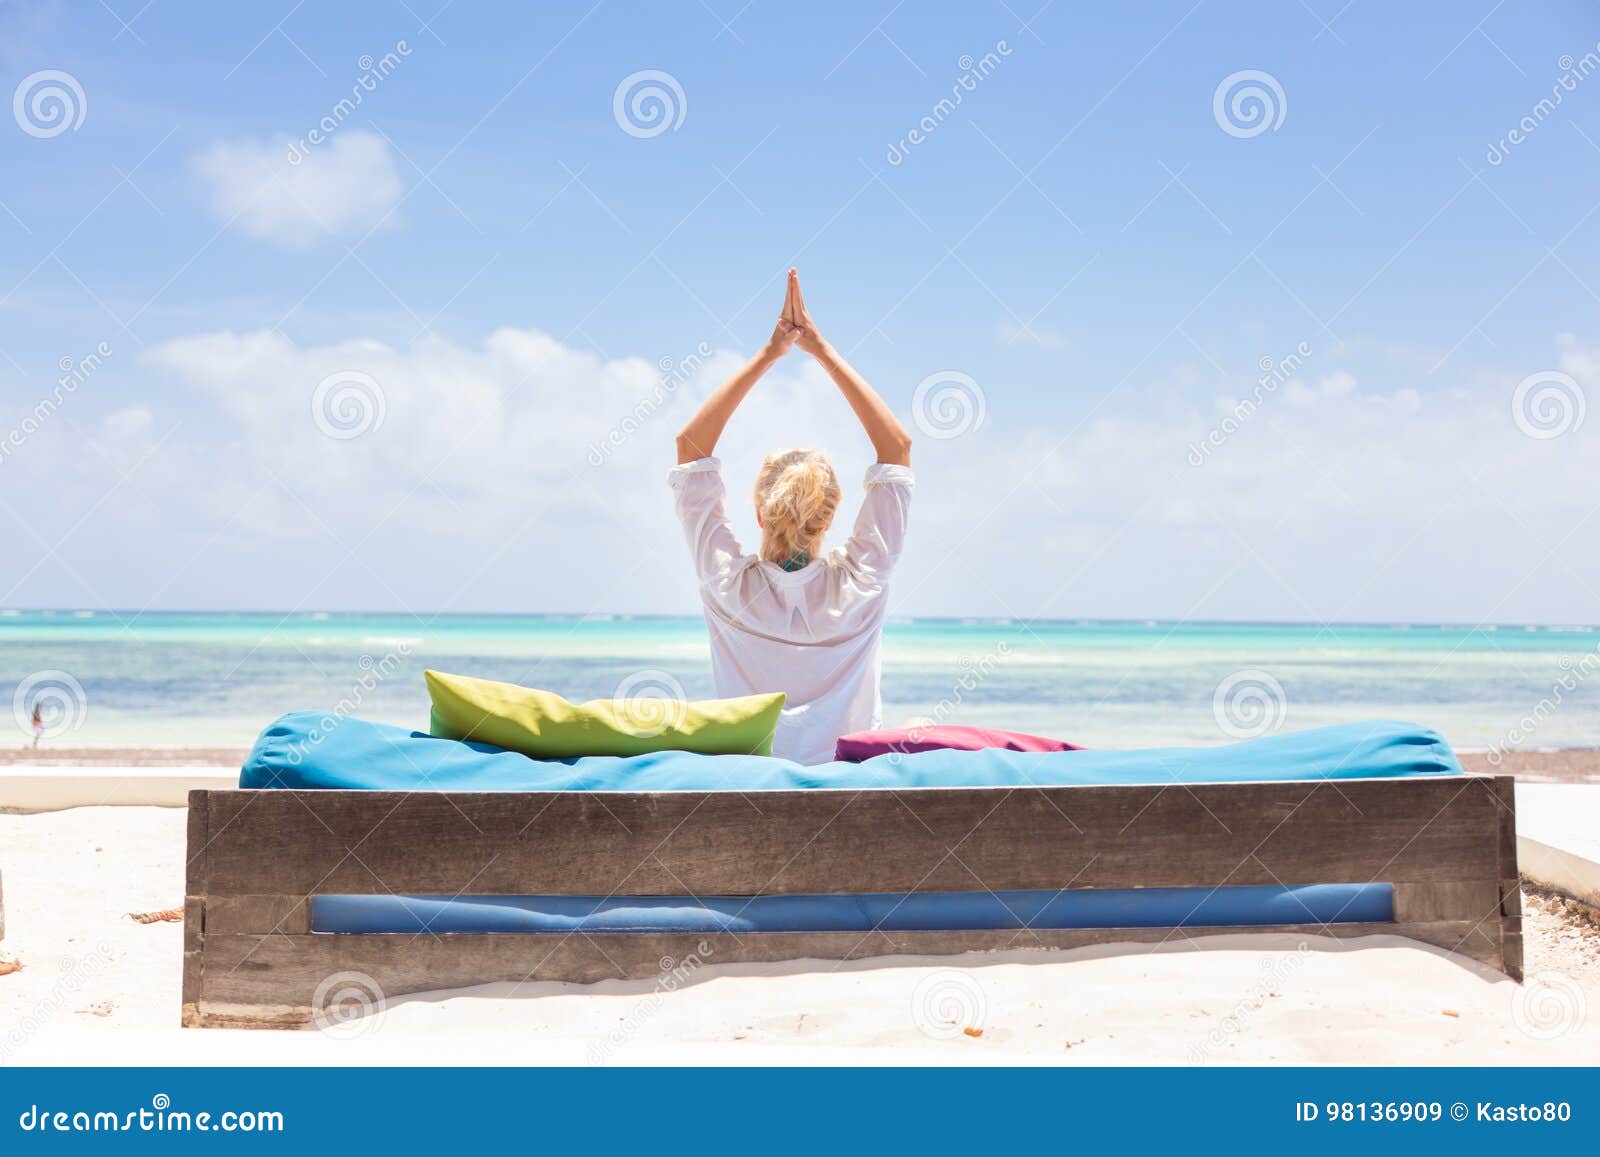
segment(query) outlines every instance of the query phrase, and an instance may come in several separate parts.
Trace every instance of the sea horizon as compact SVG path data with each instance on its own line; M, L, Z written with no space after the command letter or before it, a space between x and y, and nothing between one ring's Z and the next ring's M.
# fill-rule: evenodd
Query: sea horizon
M1494 621L1374 619L1274 619L1136 616L1042 616L1033 618L985 614L966 615L890 615L887 623L962 623L1137 626L1372 628L1490 630L1518 629L1581 632L1600 632L1600 622L1498 620ZM0 607L0 618L15 618L28 615L82 617L127 617L135 620L156 616L277 616L285 619L341 616L414 618L428 621L469 618L590 620L701 620L700 611L660 612L611 610L493 611L346 609L321 608L314 610L274 608L164 608L88 607L64 605L52 607Z
M924 718L1052 735L1095 748L1220 744L1283 730L1383 718L1434 728L1461 748L1593 747L1600 737L1600 627L1566 624L1337 623L1198 620L900 616L886 622L883 645L883 726ZM588 613L273 611L106 611L95 608L0 609L0 687L10 688L15 740L31 742L31 703L41 698L50 711L45 746L139 747L246 746L277 716L296 710L331 712L416 728L427 727L428 707L422 671L429 667L552 690L574 701L639 694L715 698L705 626L699 614Z

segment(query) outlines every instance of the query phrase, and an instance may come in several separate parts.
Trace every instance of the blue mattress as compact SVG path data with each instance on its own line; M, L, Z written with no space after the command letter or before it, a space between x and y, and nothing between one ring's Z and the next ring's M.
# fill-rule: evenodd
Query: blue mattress
M482 744L460 742L351 718L297 712L280 718L262 733L240 773L241 788L491 791L681 791L1182 784L1461 775L1460 766L1440 734L1411 724L1381 721L1299 731L1218 747L1025 753L1000 750L936 751L809 766L774 757L662 752L640 756L541 761ZM1209 926L1391 921L1391 887L1385 883L1331 883L1316 886L1044 891L999 893L859 894L711 898L540 896L318 896L313 899L313 931L329 933L572 933L835 931Z
M641 932L738 933L821 931L1120 928L1376 922L1392 921L1392 890L1389 884L1343 884L1293 887L1260 886L957 893L797 895L742 897L444 896L328 895L312 899L312 931L331 933L637 933Z
M302 712L283 716L263 731L240 772L241 788L479 791L679 791L1098 785L1283 781L1462 774L1454 755L1439 733L1404 722L1374 721L1284 733L1235 744L1209 747L1028 753L1000 750L927 752L807 766L777 757L699 754L671 751L631 757L593 757L544 762L482 744L460 742L352 718Z

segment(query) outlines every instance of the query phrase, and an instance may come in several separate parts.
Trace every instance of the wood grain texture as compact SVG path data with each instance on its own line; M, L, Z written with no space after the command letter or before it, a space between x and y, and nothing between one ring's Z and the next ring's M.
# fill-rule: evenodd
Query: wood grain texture
M186 873L184 911L184 952L182 976L181 1015L184 1025L199 1023L198 1005L202 992L205 896L208 890L209 834L210 808L207 791L194 789L190 794L186 823Z
M1393 886L1394 919L1398 922L1421 922L1445 920L1463 920L1482 921L1499 919L1502 889L1498 880L1479 879L1475 880L1425 883L1400 883Z
M194 792L191 798L184 984L185 1024L293 1026L309 1021L316 987L339 971L365 974L388 996L496 981L643 979L663 976L663 959L726 963L921 955L1111 944L1151 946L1236 932L1358 937L1381 932L1411 937L1520 977L1521 947L1511 780L1474 778L1108 787L684 793L582 793ZM310 935L308 897L336 893L742 895L1336 883L1393 882L1394 923L1240 928L578 935Z
M1491 780L1498 809L1496 826L1501 902L1499 911L1502 940L1501 970L1520 983L1524 977L1524 963L1522 933L1521 887L1517 859L1515 784L1512 776L1497 776Z
M267 933L302 934L311 932L310 896L252 895L212 895L206 902L205 930L207 935L222 933Z
M210 850L210 889L226 893L522 893L680 895L743 895L844 891L890 892L1364 882L1442 882L1499 876L1482 870L1499 818L1494 781L1476 778L1166 786L680 793L565 793L209 792L211 830L228 833Z

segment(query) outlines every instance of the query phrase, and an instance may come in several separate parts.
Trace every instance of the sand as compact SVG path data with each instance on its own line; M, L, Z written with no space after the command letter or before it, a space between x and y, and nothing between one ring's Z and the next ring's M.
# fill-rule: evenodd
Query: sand
M179 1029L181 924L136 922L127 915L169 908L181 900L185 813L176 808L84 808L30 815L0 815L0 857L8 925L0 951L24 967L0 978L0 1063L523 1064L850 1063L854 1064L1163 1063L1567 1064L1600 1062L1600 930L1550 896L1530 895L1526 930L1530 976L1543 976L1524 988L1460 957L1387 936L1351 942L1266 935L1210 938L1152 953L1125 948L930 959L895 958L841 966L826 962L757 966L704 966L675 991L649 983L494 985L393 1000L382 1013L323 1032L247 1032Z
M190 767L239 768L248 754L248 749L227 747L139 747L117 746L93 747L59 747L47 743L40 747L0 747L0 766L31 766L81 771L101 767Z
M1546 783L1600 784L1600 748L1570 748L1566 749L1530 749L1495 753L1467 750L1457 750L1458 760L1469 774L1512 774L1519 782Z

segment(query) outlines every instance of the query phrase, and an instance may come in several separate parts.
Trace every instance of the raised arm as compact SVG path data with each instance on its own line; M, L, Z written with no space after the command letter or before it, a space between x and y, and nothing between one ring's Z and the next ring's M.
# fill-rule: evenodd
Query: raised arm
M796 342L798 332L788 315L787 304L764 348L712 394L677 435L676 442L679 465L711 456L729 419L748 393L760 379Z
M910 466L911 437L885 402L872 388L818 332L806 309L801 293L796 269L789 272L789 297L785 308L787 320L795 327L799 347L813 355L828 373L838 387L865 430L876 452L878 463Z

